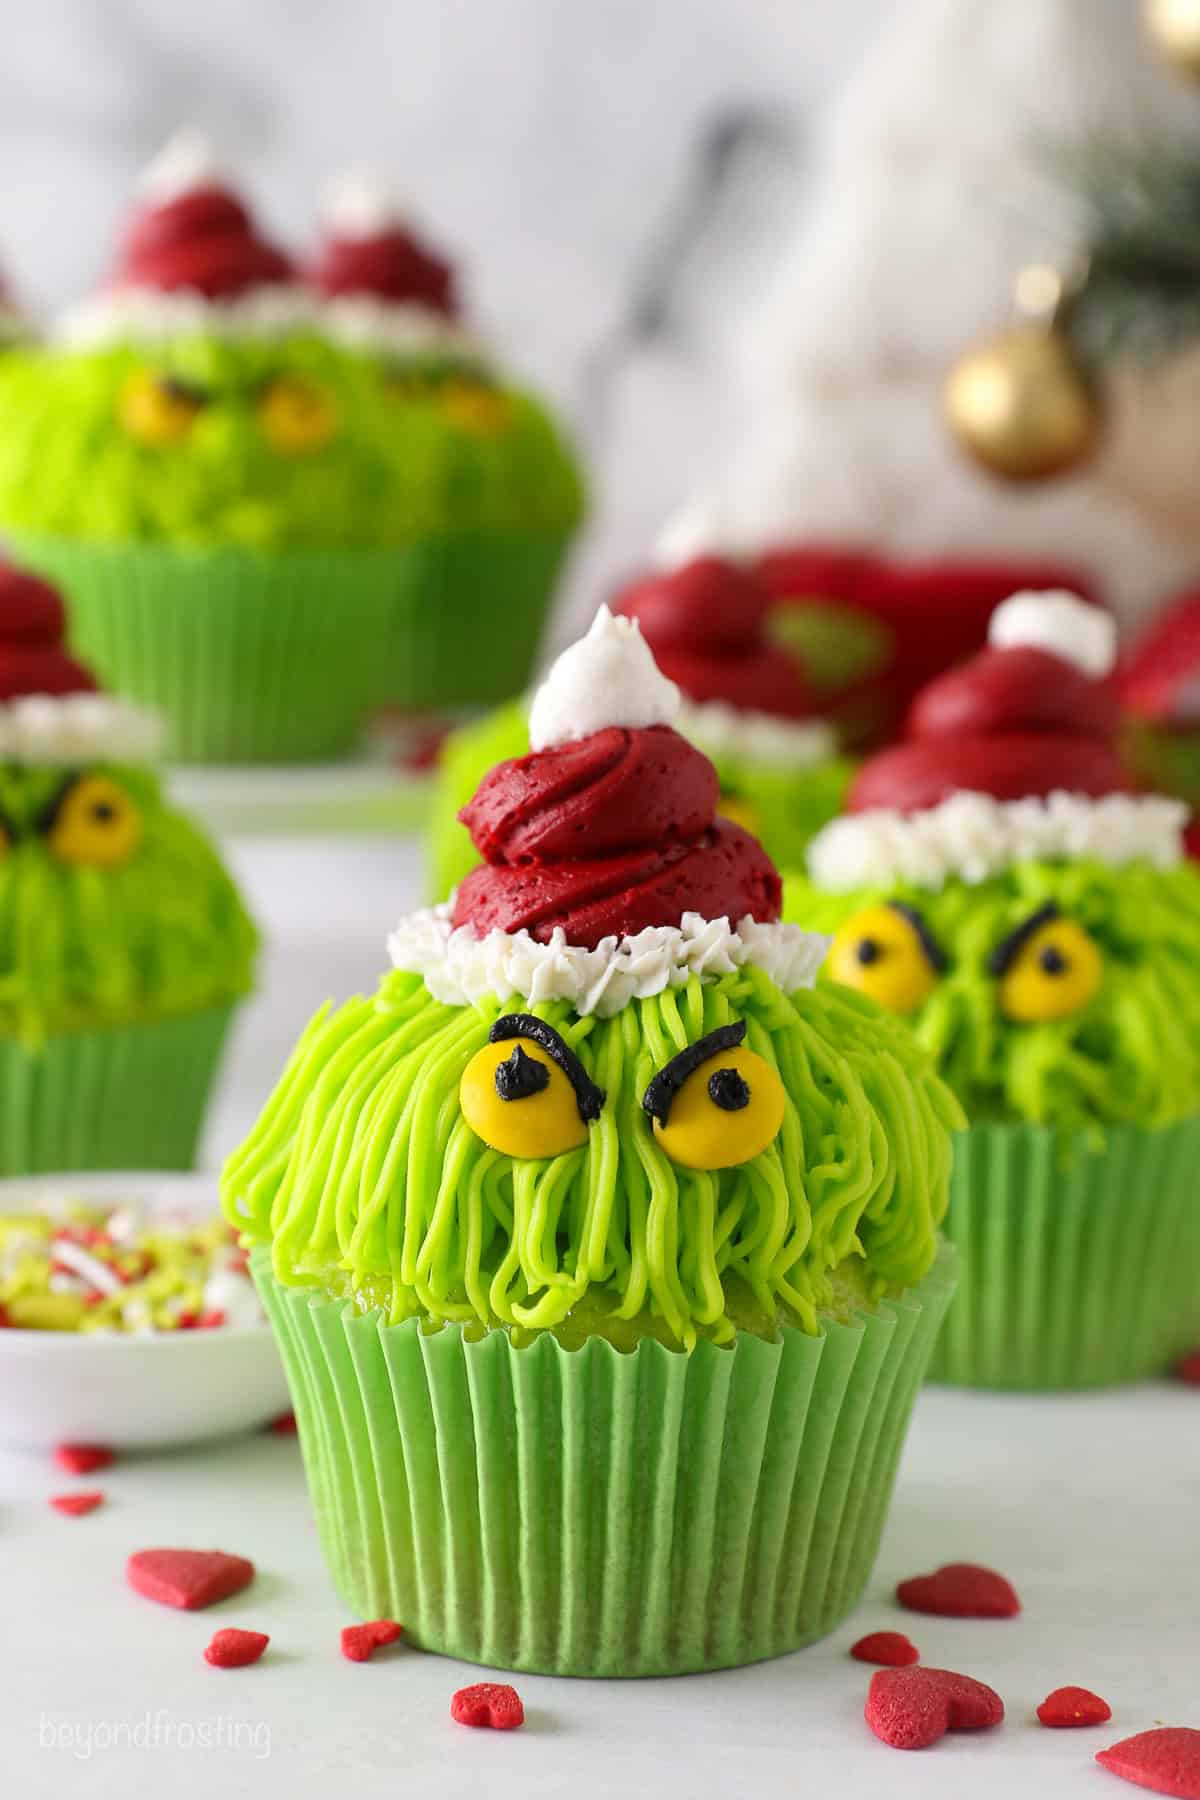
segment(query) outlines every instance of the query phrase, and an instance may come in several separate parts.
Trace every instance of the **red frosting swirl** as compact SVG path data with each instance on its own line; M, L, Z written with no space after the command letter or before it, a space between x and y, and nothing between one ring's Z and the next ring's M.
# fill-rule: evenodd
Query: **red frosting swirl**
M289 281L293 272L288 256L257 236L249 211L235 195L221 187L206 186L193 189L162 205L152 206L134 216L123 242L114 284L168 291L191 290L211 299L228 299L256 286Z
M638 730L610 727L581 740L498 765L460 815L485 861L460 886L453 915L454 926L471 925L480 936L495 928L511 933L524 929L544 943L561 925L570 944L592 949L607 935L631 935L649 926L678 926L687 911L711 918L775 920L781 909L781 880L759 843L739 827L715 817L717 778L708 759L667 726Z
M788 718L806 717L813 711L812 700L796 657L765 637L772 598L750 573L716 556L702 556L671 571L643 578L623 590L613 610L637 620L661 670L695 703L720 702L740 710L754 710Z
M89 672L68 654L61 644L65 627L64 610L57 592L47 583L27 571L0 564L0 703L33 694L52 695L93 691L97 685Z
M1112 743L1119 718L1111 681L1095 681L1066 659L1031 645L1005 647L987 647L965 664L933 680L915 697L906 724L906 741L872 757L858 772L846 804L851 812L880 808L909 812L934 807L959 790L981 791L1000 801L1046 796L1059 789L1092 797L1129 790L1130 782Z
M411 303L425 306L452 319L458 311L453 270L404 228L396 227L367 237L329 237L310 272L309 281L325 296L372 296L396 304Z

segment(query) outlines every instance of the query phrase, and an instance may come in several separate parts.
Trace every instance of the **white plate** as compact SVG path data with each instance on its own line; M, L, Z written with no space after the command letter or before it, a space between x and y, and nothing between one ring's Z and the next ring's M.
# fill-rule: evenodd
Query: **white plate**
M331 765L261 766L172 766L167 772L167 784L174 801L219 837L314 834L361 836L413 834L423 831L432 790L429 778L399 769L384 761L364 760Z
M181 1445L259 1428L289 1408L288 1390L269 1325L136 1336L101 1335L0 1328L0 1443L45 1450L61 1442L98 1444L120 1449ZM43 1210L55 1195L88 1203L132 1199L178 1218L200 1222L217 1212L217 1184L212 1176L105 1173L22 1178L0 1181L0 1213Z

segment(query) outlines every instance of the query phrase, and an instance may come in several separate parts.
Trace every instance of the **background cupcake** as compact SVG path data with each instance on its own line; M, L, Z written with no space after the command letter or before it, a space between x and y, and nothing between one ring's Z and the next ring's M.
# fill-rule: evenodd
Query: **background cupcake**
M715 812L718 779L709 761L671 728L679 695L657 671L635 625L601 612L587 639L562 656L532 707L533 752L485 777L466 815L485 862L464 881L456 903L402 920L378 994L313 1019L253 1134L223 1172L224 1207L257 1247L251 1258L287 1362L322 1540L342 1596L361 1614L396 1616L419 1645L472 1660L572 1674L638 1675L727 1666L777 1654L828 1632L856 1601L874 1557L908 1414L952 1281L936 1247L957 1107L905 1030L856 996L810 988L825 942L778 922L780 879L759 843Z
M971 1124L956 1157L947 1233L963 1253L963 1281L933 1366L942 1379L1009 1387L1082 1386L1138 1377L1164 1368L1200 1335L1200 1219L1194 1185L1200 1142L1200 874L1183 857L1184 806L1158 796L1133 796L1112 743L1117 717L1111 682L1114 628L1104 614L1065 594L1015 595L993 617L990 648L918 695L904 742L867 762L852 786L848 816L826 827L810 848L808 877L789 883L788 916L836 932L827 973L905 1016L967 1109Z
M150 763L159 736L155 720L139 708L98 693L91 675L62 649L63 613L57 594L42 581L8 566L0 569L0 1112L0 1173L191 1166L209 1089L234 1008L251 983L256 935L231 881L208 843L188 820L167 807Z
M419 236L389 193L371 177L352 176L332 186L325 212L325 237L309 276L323 303L323 324L338 343L368 359L367 381L379 405L379 431L390 483L385 531L395 547L392 628L382 664L383 698L404 709L461 707L505 699L528 681L551 597L584 503L576 461L544 407L529 394L505 381L462 324L454 272Z
M815 714L815 702L798 659L771 639L766 624L772 601L758 581L732 561L707 555L687 559L626 586L615 603L617 613L636 620L661 670L678 685L683 697L676 728L710 758L719 773L721 811L753 831L777 863L795 867L814 833L841 809L853 765L837 754L834 728ZM459 814L484 773L498 760L522 753L528 744L525 700L451 734L442 747L430 829L431 882L437 895L446 895L479 859Z
M110 282L65 319L55 342L4 356L0 381L6 426L0 445L0 521L21 559L49 574L69 598L72 642L113 687L164 712L169 756L188 761L301 761L339 756L353 749L374 698L394 589L393 456L369 369L320 331L316 306L285 254L265 239L205 146L189 137L172 144L146 175Z

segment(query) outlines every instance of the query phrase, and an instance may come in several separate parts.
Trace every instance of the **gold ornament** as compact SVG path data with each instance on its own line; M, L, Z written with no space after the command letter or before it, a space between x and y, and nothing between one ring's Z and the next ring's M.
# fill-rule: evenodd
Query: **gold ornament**
M1092 449L1098 423L1096 397L1064 338L1052 323L1023 321L966 354L952 367L946 383L943 401L945 419L960 444L988 471L1011 482L1038 481L1076 469Z
M1143 15L1146 32L1156 52L1174 71L1188 79L1200 80L1200 0L1144 0Z

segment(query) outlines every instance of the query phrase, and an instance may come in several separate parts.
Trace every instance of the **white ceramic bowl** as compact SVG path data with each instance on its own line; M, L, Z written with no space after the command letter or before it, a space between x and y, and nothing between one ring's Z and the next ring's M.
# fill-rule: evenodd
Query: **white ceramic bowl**
M125 1449L177 1446L258 1428L289 1408L288 1390L269 1325L264 1324L130 1337L0 1328L0 1443L39 1450L72 1441ZM38 1211L58 1195L88 1203L136 1199L149 1209L200 1222L217 1211L216 1181L212 1176L108 1173L20 1178L0 1181L0 1212Z

